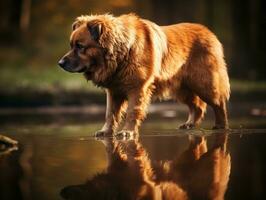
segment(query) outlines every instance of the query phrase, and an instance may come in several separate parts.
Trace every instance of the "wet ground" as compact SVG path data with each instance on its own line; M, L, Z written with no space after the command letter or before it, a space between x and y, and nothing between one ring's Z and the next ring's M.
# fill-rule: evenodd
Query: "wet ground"
M87 112L79 108L73 108L72 111L47 109L37 111L25 110L20 113L6 110L0 112L0 134L13 138L19 142L18 147L7 152L8 148L2 145L0 149L0 200L25 199L36 199L40 200L67 199L154 199L162 197L168 199L265 199L266 183L266 158L265 154L266 138L266 122L262 106L249 107L245 105L246 110L241 113L236 113L241 108L235 107L231 114L232 131L213 131L209 130L213 122L212 115L207 115L201 129L182 131L175 129L185 118L182 107L179 113L170 107L151 107L150 115L143 125L139 137L134 137L129 140L124 138L93 138L93 133L101 127L103 119L103 109L94 107L95 115L88 115L94 112L87 107Z

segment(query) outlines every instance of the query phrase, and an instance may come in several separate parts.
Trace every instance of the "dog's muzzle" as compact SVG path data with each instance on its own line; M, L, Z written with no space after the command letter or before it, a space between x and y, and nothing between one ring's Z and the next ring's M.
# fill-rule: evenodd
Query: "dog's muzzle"
M86 69L86 67L78 66L76 67L71 64L68 60L69 59L63 58L59 60L58 65L65 70L69 72L73 72L71 73L78 72L84 72Z
M62 59L59 60L58 65L63 68L64 68L66 64L66 60L62 58Z

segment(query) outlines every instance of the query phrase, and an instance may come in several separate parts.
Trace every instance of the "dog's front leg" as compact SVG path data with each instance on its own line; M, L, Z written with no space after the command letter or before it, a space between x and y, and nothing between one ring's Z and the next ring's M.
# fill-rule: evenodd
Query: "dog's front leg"
M148 89L142 88L130 92L128 95L128 106L126 114L125 124L122 130L121 131L117 133L117 135L126 136L126 137L130 136L135 133L136 134L138 133L138 129L141 123L145 117L146 115L146 110L151 98L151 91Z
M111 90L107 89L106 92L106 99L107 103L106 108L106 116L105 123L101 130L96 132L95 135L98 136L111 136L115 131L119 123L121 118L123 105L125 104L125 98L121 95L113 93Z

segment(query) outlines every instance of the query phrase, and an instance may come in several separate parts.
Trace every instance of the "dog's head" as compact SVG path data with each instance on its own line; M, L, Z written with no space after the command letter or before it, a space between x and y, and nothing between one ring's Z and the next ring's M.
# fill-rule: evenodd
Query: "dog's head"
M71 72L84 72L85 77L89 80L92 80L96 85L106 87L118 84L114 82L119 82L119 78L115 77L115 74L120 74L118 71L123 69L129 62L131 48L135 41L135 32L126 26L128 20L137 21L139 20L137 16L131 14L124 16L114 17L108 14L102 15L87 15L78 17L73 25L73 31L70 38L70 44L71 48L69 52L59 61L59 65L65 70Z
M85 72L90 79L94 72L96 72L100 68L105 68L104 55L104 50L99 43L99 39L102 33L102 26L101 21L93 20L95 21L90 21L82 23L81 21L76 21L73 25L73 31L70 37L70 51L65 55L61 58L58 64L65 70L69 72Z

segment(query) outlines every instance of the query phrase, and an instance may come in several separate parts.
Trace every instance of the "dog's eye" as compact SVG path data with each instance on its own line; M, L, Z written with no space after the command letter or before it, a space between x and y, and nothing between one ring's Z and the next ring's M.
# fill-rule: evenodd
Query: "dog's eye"
M76 46L77 49L81 50L85 49L85 46L79 43L77 43Z

